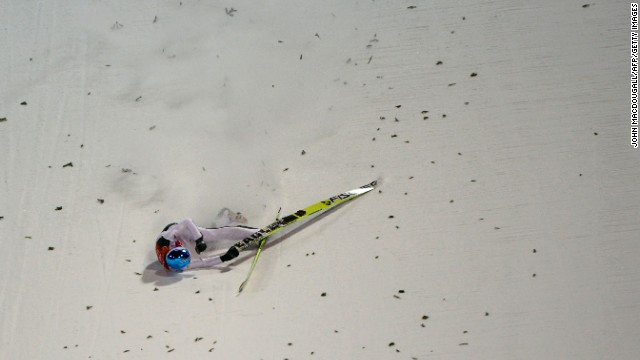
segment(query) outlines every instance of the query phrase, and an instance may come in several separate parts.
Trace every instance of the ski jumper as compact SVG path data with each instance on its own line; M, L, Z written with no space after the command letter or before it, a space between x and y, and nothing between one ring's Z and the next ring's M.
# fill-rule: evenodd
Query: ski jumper
M191 219L186 219L179 223L174 223L167 225L157 238L156 245L156 253L159 261L167 270L187 270L210 267L221 264L225 260L218 256L191 256L194 252L198 254L206 250L207 246L224 241L240 241L250 236L260 229L243 226L227 226L215 228L204 228L196 226ZM172 257L175 252L180 256L180 251L184 261L187 265L178 269L172 266L172 261L179 261L179 258Z

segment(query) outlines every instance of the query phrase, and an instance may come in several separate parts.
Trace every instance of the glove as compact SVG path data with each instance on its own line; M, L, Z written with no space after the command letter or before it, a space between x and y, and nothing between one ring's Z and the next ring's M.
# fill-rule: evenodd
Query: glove
M206 250L207 246L203 239L202 235L200 238L196 240L196 244L195 248L197 253L199 254L204 251Z

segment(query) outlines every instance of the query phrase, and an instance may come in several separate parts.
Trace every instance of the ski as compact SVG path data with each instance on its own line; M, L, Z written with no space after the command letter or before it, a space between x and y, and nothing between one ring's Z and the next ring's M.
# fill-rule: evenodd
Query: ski
M256 264L268 237L278 232L288 226L301 221L310 219L314 215L319 215L327 211L356 198L374 189L377 184L377 180L358 188L342 193L321 201L282 218L258 231L250 236L235 244L221 258L223 262L238 257L239 253L246 250L254 245L259 245L247 276L239 288L238 295L243 291L253 272Z
M237 295L238 295L242 292L255 268L257 262L264 246L266 242L267 238L266 237L261 240L256 253L254 257L249 271L245 279L241 284L238 291ZM281 207L280 207L276 216L276 222L280 220L280 213L282 209Z
M265 244L267 240L267 238L263 238L260 243L258 247L257 251L254 257L250 268L245 279L241 284L238 291L238 296L244 289L244 288L248 282L254 270L260 255Z

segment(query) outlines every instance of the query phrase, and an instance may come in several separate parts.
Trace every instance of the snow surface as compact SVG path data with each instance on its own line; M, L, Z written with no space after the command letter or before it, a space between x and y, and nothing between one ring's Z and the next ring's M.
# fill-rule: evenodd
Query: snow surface
M110 1L0 1L0 241L0 359L635 359L640 351L639 151L629 147L629 3L620 1L358 1ZM281 205L285 214L329 196L378 179L381 188L267 248L246 291L236 298L236 290L251 264L246 258L224 269L169 276L154 260L154 239L165 224L188 217L206 227L223 206L242 212L255 227L269 224Z

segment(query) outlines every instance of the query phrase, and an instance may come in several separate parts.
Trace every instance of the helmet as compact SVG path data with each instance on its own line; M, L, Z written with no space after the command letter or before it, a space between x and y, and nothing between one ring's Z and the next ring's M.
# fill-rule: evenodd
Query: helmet
M157 240L156 247L156 252L158 260L167 270L181 271L188 266L191 260L190 253L187 249L183 247L181 241L170 241L162 237Z
M182 270L188 266L191 260L189 251L183 247L177 247L172 249L166 254L165 259L167 266L173 270Z

